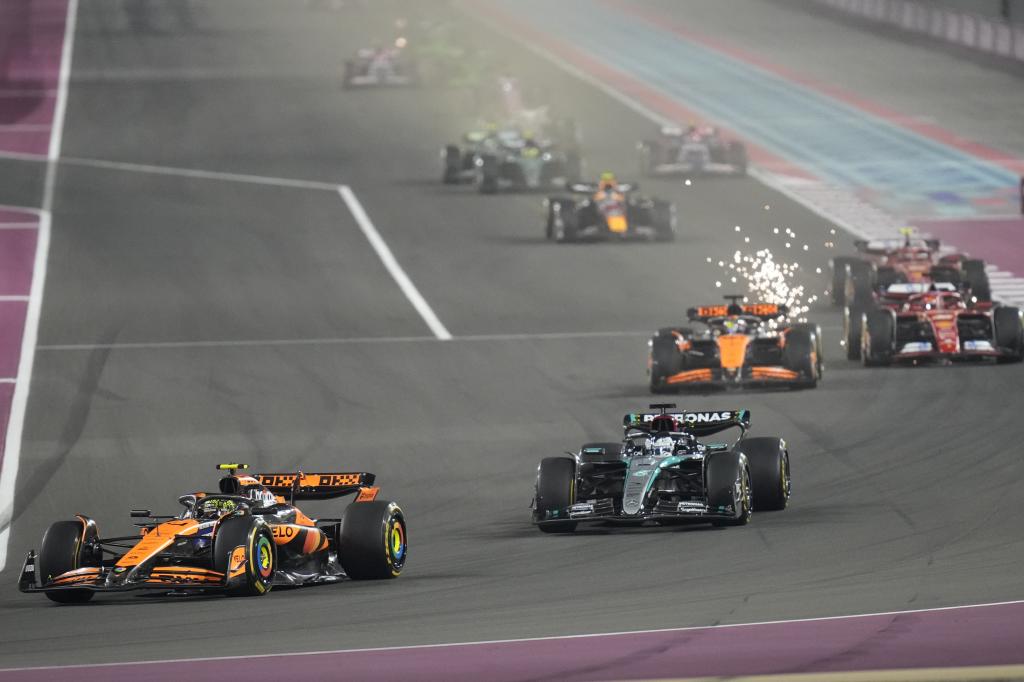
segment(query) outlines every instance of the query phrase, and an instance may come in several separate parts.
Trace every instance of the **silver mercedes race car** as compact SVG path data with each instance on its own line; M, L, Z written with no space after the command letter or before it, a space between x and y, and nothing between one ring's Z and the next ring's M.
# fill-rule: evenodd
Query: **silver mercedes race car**
M725 526L748 524L753 510L781 510L787 506L791 491L789 450L785 441L777 437L747 437L751 414L747 410L703 411L675 411L675 403L649 405L653 412L629 413L623 419L624 436L621 442L588 443L567 456L545 458L539 464L533 505L533 522L545 533L573 532L581 522L611 525L663 525L692 522L705 522ZM705 442L700 439L732 428L740 429L736 442Z

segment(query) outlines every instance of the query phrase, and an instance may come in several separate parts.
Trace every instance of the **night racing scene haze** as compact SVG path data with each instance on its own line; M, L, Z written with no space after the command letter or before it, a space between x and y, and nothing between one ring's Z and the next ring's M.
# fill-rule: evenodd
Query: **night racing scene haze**
M0 0L0 682L141 680L415 682L1024 682L1024 447L1024 0Z

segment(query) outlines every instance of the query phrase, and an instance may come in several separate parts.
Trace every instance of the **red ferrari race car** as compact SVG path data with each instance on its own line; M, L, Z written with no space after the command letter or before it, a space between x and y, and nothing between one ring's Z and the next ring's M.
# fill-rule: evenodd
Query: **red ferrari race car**
M1020 309L986 302L973 302L948 283L901 283L890 285L885 294L877 297L874 306L855 317L847 306L844 318L845 341L850 359L860 358L867 366L877 366L900 362L971 360L992 360L1004 362L1018 362L1024 359L1024 326Z
M938 240L916 237L907 228L899 239L861 240L854 242L860 255L834 258L831 263L832 271L831 298L836 305L869 306L875 293L886 290L892 283L946 282L967 290L979 301L991 301L991 289L984 261L967 257L961 254L940 254L940 244Z
M95 521L83 515L52 524L45 533L39 552L30 551L22 568L18 587L24 592L43 592L53 601L61 603L88 602L95 593L155 590L170 594L206 592L259 596L278 586L298 586L336 582L343 579L379 579L399 576L407 556L407 535L404 514L396 503L379 499L373 473L337 473L235 474L245 464L220 464L218 469L230 472L219 481L219 492L195 492L177 498L184 510L174 516L155 516L148 510L131 510L140 533L121 537L100 538ZM335 498L355 493L356 497L339 518L312 519L293 505L297 501Z

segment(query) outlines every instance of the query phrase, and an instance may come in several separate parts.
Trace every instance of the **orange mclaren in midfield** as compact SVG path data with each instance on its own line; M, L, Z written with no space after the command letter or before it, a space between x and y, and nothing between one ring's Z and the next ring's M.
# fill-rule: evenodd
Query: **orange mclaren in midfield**
M690 308L687 317L699 327L669 327L660 329L651 339L648 366L651 392L657 393L670 392L689 387L723 387L778 384L799 387L815 387L823 372L822 341L818 325L786 322L787 306L774 304L740 304L741 296L726 296L727 304Z
M53 601L64 603L88 602L96 592L116 592L145 589L174 593L218 591L234 595L262 595L275 586L296 586L334 582L344 579L373 579L398 577L404 565L407 552L406 524L402 510L393 502L379 500L373 473L260 474L253 476L235 473L245 464L220 464L218 469L230 472L219 481L219 493L190 493L177 498L184 510L174 516L155 516L148 510L132 510L131 517L139 519L139 534L100 539L95 521L82 515L52 524L45 533L39 552L29 551L18 584L22 592L43 592ZM312 519L293 505L296 501L334 498L355 493L356 497L340 518Z

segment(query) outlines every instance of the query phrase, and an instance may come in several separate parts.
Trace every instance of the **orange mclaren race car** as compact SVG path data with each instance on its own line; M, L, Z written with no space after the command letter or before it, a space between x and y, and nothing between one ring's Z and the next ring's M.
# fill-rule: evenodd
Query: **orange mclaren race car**
M131 517L141 519L139 535L100 539L95 521L82 515L52 524L45 533L39 552L29 551L18 584L22 592L43 592L54 602L77 603L89 601L96 592L115 592L144 589L176 594L198 591L218 591L233 595L263 595L274 586L296 586L334 582L344 579L385 579L399 576L407 556L407 532L403 512L396 503L379 499L374 473L298 473L245 475L235 473L245 464L220 464L217 469L230 472L219 481L219 493L188 493L177 500L185 509L176 516L155 516L148 510L132 510ZM293 505L296 501L333 498L357 494L341 518L311 519Z
M688 319L702 328L680 327L661 328L650 340L648 366L651 391L655 393L671 392L686 387L726 387L756 384L780 384L798 387L815 387L823 372L820 329L814 324L784 322L788 310L786 306L773 304L740 304L741 296L726 296L727 304L690 308Z

